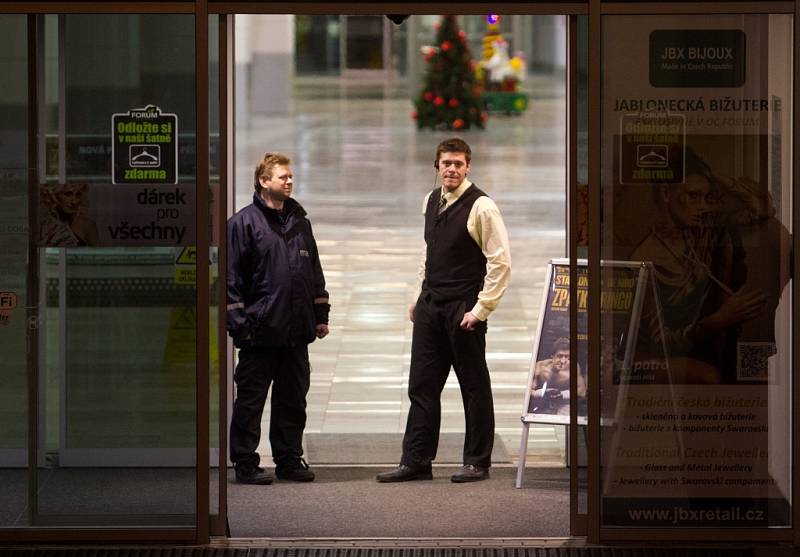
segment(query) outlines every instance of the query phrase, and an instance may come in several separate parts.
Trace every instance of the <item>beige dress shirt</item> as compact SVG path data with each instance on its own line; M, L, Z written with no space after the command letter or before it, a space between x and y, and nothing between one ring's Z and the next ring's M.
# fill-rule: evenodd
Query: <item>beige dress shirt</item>
M500 211L493 200L487 196L481 196L474 203L468 216L467 225L467 232L480 248L487 261L483 289L479 292L477 302L470 312L481 321L485 321L489 315L497 306L509 283L511 271L511 263L508 236ZM445 209L455 203L472 183L466 178L454 192L447 192L442 188L442 194L446 201ZM425 276L426 262L426 248L424 245L418 272L414 300L418 299ZM423 201L422 212L425 213L430 195L430 192Z

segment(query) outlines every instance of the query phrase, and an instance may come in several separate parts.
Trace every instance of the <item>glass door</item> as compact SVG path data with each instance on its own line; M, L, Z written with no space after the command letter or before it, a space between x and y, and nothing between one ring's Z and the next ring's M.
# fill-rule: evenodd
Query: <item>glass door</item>
M567 18L567 154L567 228L569 265L564 269L569 273L564 278L569 287L569 308L570 354L577 354L577 358L570 358L570 416L567 440L567 464L570 470L570 535L584 537L587 533L587 439L588 413L586 385L594 376L587 361L587 267L586 263L588 242L588 162L587 143L588 113L588 21L586 15L572 15Z
M0 89L0 213L0 350L4 358L0 370L0 442L0 478L4 487L0 492L0 528L24 526L29 522L28 510L30 501L29 479L27 465L29 450L28 418L30 411L27 352L28 326L28 308L32 305L28 260L31 249L28 224L29 196L28 184L32 158L36 149L29 144L28 129L31 120L28 78L29 21L25 15L4 15L0 17L0 47L6 54L0 58L0 70L6 77L6 85Z
M58 539L56 532L83 530L87 539L121 539L147 532L150 540L198 541L206 533L209 485L209 427L209 327L216 327L215 308L209 304L209 229L196 224L208 218L210 164L220 165L209 138L209 114L196 108L208 102L209 73L220 65L208 66L208 19L191 14L196 5L164 4L158 14L121 13L0 16L5 55L0 63L14 87L3 88L0 169L0 258L0 343L3 348L3 413L0 429L0 475L4 481L0 533L2 539Z
M599 90L599 190L594 192L603 217L597 247L590 257L600 259L594 314L596 318L593 361L599 361L598 450L598 519L600 539L631 539L667 535L672 539L710 539L718 529L726 539L792 539L792 328L793 131L793 13L654 14L608 9L599 26L603 67ZM636 276L622 277L620 267L638 265Z
M45 17L43 84L44 175L39 177L37 222L41 279L39 363L40 432L37 460L39 486L34 525L191 525L195 523L196 405L195 367L197 306L195 278L185 272L185 264L196 257L195 186L196 181L195 132L194 19L193 15L71 14Z

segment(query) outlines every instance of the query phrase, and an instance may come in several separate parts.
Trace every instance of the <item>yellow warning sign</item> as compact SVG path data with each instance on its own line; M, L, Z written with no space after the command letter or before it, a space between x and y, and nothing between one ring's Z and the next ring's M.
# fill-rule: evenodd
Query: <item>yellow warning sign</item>
M176 248L175 269L174 278L176 284L196 284L196 279L197 249L194 245L181 248ZM218 276L218 248L212 245L212 249L209 259L210 270L209 274L211 283L215 282Z
M196 341L197 311L195 306L176 306L171 308L169 328L163 358L162 369L176 386L181 385L185 391L186 386L194 384L194 379L196 360ZM209 312L209 353L210 373L212 381L218 381L219 363L217 307L210 307Z
M193 246L182 247L176 258L175 263L181 265L196 265L197 259L197 248Z
M177 254L175 260L175 272L174 279L176 284L196 284L196 274L197 250L196 246L186 246L188 247L176 248L180 250Z
M176 266L174 279L176 284L196 284L196 267L180 267Z
M177 330L187 330L194 331L196 327L196 310L195 306L184 306L182 307L175 307L173 310L170 321L170 331Z

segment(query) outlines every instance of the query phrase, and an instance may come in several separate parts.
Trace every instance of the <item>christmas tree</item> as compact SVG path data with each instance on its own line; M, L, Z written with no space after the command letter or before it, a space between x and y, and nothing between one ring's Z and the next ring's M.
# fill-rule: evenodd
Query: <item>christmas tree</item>
M418 128L447 129L461 130L473 127L483 128L488 115L483 111L476 88L475 66L466 43L466 35L463 30L459 30L454 15L443 16L437 32L436 45L422 49L428 65L422 90L415 101L416 110L412 116L416 119Z

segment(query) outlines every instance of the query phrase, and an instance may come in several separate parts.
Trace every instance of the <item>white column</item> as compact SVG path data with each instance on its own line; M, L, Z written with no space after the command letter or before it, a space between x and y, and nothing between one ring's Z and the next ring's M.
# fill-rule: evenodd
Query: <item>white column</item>
M253 114L288 114L292 80L294 73L294 44L295 38L294 15L258 15L250 17L250 41L252 56L250 91L250 107Z
M566 55L567 35L566 16L558 15L551 16L552 17L555 30L554 43L554 54L553 59L554 65L554 69L562 73L566 67Z
M247 128L249 124L248 116L250 112L249 100L250 90L250 68L252 60L251 38L251 15L235 15L234 20L234 41L235 71L234 75L235 85L235 106L236 110L235 119L236 127Z
M564 16L533 16L532 45L529 60L529 68L535 71L559 73L563 71L566 66L566 20Z

